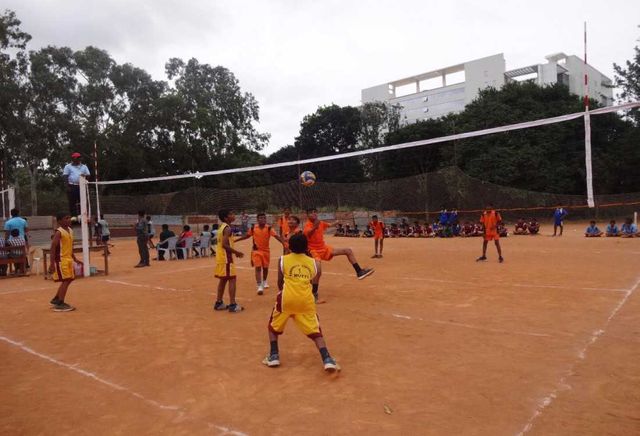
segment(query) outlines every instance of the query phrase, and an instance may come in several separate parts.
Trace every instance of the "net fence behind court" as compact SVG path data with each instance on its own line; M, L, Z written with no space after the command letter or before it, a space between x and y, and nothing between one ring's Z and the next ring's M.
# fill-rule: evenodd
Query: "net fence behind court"
M248 188L226 189L194 187L172 193L139 195L100 195L101 211L111 214L134 214L142 208L149 214L166 215L215 215L219 209L226 208L254 213L260 211L276 213L285 207L302 210L312 205L327 211L346 210L395 211L426 220L427 215L438 213L442 207L459 210L462 218L467 214L473 218L488 203L492 203L502 212L505 219L515 219L519 217L548 217L551 210L559 204L569 208L573 217L619 217L631 215L640 208L640 193L605 195L596 196L597 209L587 209L584 195L571 195L535 192L497 185L471 177L454 166L433 172L408 177L374 182L350 183L331 183L319 181L313 187L303 187L296 180L284 183Z

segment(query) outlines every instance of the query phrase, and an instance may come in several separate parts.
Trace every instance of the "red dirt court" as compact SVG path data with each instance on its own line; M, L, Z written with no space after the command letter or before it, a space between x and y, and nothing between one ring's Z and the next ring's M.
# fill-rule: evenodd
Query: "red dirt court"
M372 259L373 240L327 237L335 247L353 246L360 264L377 268L373 276L359 282L344 257L325 264L320 293L328 302L318 308L329 349L343 368L338 375L325 375L315 346L290 323L280 342L282 366L273 370L260 364L268 350L267 323L276 292L273 272L267 294L257 297L248 255L239 261L239 300L247 310L238 314L213 312L213 258L153 263L151 268L132 269L137 260L134 240L115 241L110 276L78 280L71 286L67 301L79 308L73 313L53 313L47 304L57 286L41 276L0 281L0 433L8 435L104 435L304 434L537 435L640 435L640 240L582 238L583 225L573 225L562 238L518 236L502 239L506 263L499 264L492 244L486 264L473 261L480 253L481 239L387 239L383 259ZM272 266L280 250L272 240ZM248 254L249 240L237 245Z

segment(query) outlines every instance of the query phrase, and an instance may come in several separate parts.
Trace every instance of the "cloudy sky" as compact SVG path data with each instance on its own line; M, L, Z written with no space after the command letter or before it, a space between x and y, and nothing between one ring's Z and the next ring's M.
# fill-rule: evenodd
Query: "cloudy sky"
M225 66L236 74L244 91L252 92L260 103L261 115L259 129L272 134L267 154L293 142L303 116L326 104L359 105L361 89L419 73L498 53L504 53L508 69L543 62L545 55L561 51L582 56L582 22L588 21L590 63L613 79L613 64L630 59L640 36L640 0L618 0L608 3L601 0L539 0L530 2L498 0L397 0L393 1L373 0L241 0L3 0L1 7L16 11L24 29L33 36L31 50L47 45L69 46L78 50L90 44L105 49L120 63L129 62L147 70L157 79L164 79L164 64L169 57L196 58L201 62Z

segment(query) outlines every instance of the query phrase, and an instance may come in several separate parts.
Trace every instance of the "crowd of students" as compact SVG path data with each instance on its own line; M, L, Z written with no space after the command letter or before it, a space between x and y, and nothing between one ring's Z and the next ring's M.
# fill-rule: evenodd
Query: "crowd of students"
M6 221L4 227L4 234L0 234L0 259L17 259L24 258L28 250L28 225L26 219L20 216L19 210L14 208L10 212L11 218ZM24 275L29 267L28 262L14 262L14 275ZM0 276L7 276L8 272L8 264L0 264Z

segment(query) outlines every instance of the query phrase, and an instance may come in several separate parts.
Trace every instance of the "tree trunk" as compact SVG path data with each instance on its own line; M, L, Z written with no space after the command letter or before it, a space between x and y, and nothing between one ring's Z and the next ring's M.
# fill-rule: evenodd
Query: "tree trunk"
M37 170L38 164L31 164L26 166L29 172L30 184L30 188L31 210L31 216L37 216L38 212L37 189Z

